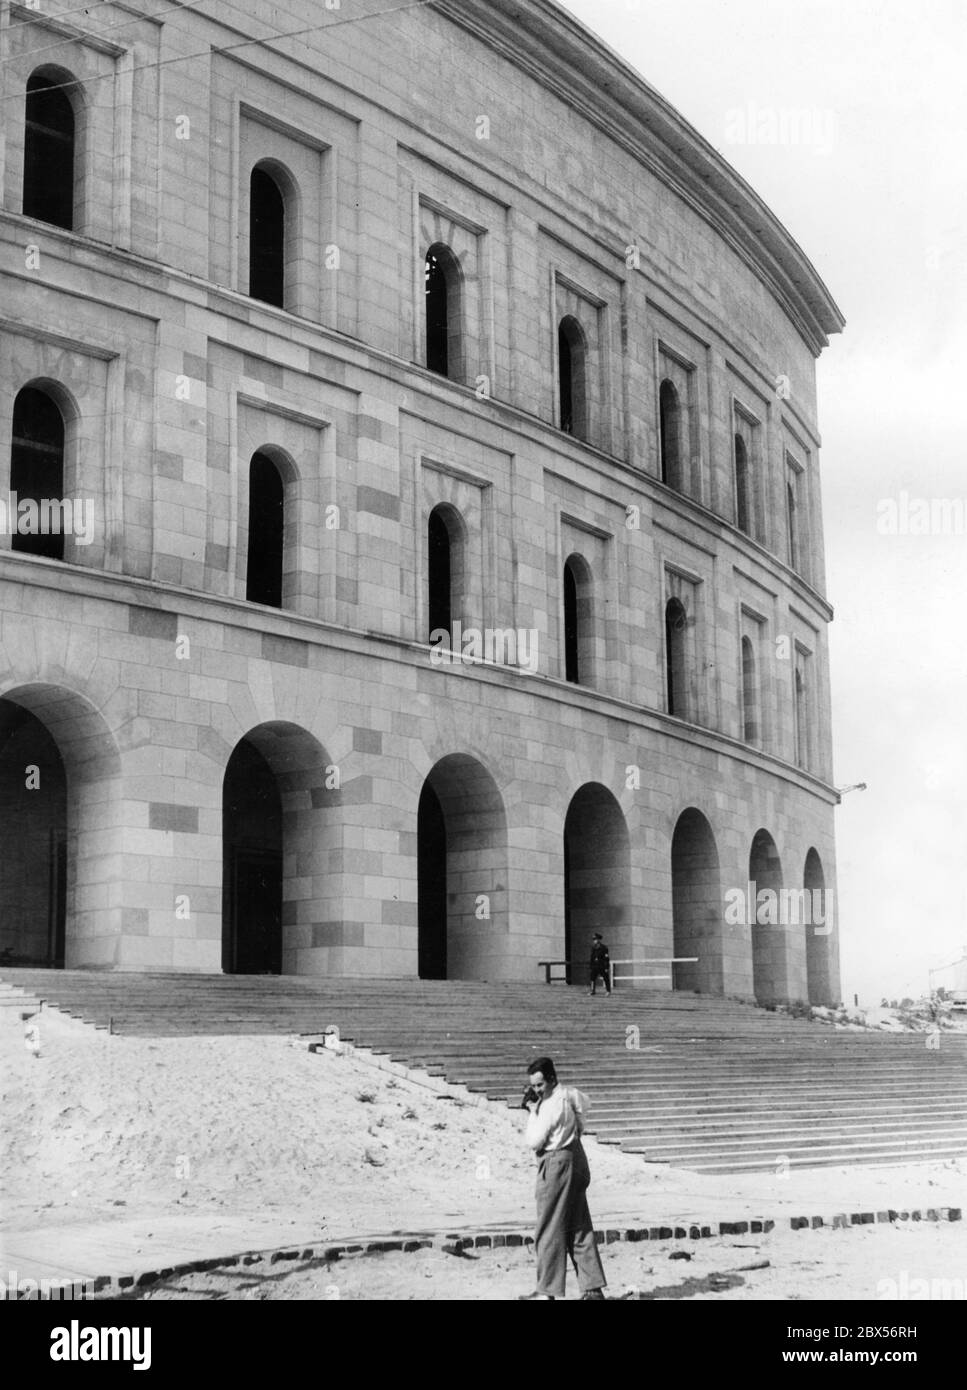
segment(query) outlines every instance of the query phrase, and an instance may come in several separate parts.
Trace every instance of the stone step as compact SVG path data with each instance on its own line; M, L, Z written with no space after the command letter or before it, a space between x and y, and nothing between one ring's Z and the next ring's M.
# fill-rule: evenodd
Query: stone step
M665 1163L706 1172L774 1171L778 1153L797 1166L889 1162L967 1152L967 1038L942 1033L940 1049L928 1047L925 1035L839 1031L740 1003L661 991L623 991L609 1000L589 1000L582 990L535 985L491 986L467 982L308 980L302 977L212 977L0 970L0 978L45 998L65 1013L128 1036L161 1037L284 1035L318 1038L326 1027L337 1026L342 1039L510 1104L518 1104L528 1057L550 1053L565 1080L591 1093L591 1131L602 1141ZM626 1050L627 1027L634 1023L639 1049Z

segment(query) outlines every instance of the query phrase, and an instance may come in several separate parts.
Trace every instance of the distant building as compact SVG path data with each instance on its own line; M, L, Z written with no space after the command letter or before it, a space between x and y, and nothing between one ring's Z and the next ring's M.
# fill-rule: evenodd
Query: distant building
M843 319L803 252L753 192L665 100L551 0L445 0L370 17L313 0L183 8L105 3L57 16L3 0L2 276L0 439L2 678L0 708L0 946L11 960L130 970L229 971L538 981L540 960L586 959L592 931L603 931L613 959L698 958L675 967L675 987L770 1001L838 998L838 925L726 920L728 892L834 889L833 806L815 359ZM670 974L669 965L638 965L618 973Z

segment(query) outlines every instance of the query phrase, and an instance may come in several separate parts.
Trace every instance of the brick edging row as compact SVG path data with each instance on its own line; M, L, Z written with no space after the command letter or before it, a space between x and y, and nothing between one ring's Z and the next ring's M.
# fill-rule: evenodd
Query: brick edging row
M332 1262L346 1256L399 1252L410 1253L426 1248L438 1248L452 1255L468 1249L495 1249L533 1246L532 1234L519 1230L493 1232L420 1234L355 1242L322 1242L195 1260L133 1274L98 1276L84 1283L85 1296L110 1292L122 1294L150 1287L166 1279L189 1274L265 1263L271 1266L290 1261ZM787 1218L790 1230L845 1229L849 1227L910 1221L951 1222L962 1220L962 1208L942 1207L841 1213L825 1218L817 1215L772 1219L764 1218L703 1224L695 1223L641 1227L613 1227L596 1231L597 1243L696 1240L728 1235L769 1234Z

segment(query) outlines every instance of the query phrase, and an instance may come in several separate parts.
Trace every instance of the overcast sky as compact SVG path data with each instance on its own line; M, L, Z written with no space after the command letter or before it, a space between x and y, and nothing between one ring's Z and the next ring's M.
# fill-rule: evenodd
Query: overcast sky
M843 996L868 1004L925 989L928 969L967 954L967 882L963 872L967 834L967 611L967 528L933 504L933 534L883 535L884 502L893 498L919 528L915 499L955 501L967 510L967 6L957 0L646 0L562 0L676 107L755 188L802 246L845 314L847 328L821 355L818 373L828 593L837 614L830 632L836 784L867 783L869 790L849 792L836 812ZM810 144L745 142L735 112L809 112Z

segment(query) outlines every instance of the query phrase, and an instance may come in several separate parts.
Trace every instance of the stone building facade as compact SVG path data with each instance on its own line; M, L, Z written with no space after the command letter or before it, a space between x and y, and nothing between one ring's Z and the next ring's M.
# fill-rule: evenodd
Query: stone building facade
M119 969L538 981L541 960L585 960L592 930L602 930L625 974L665 975L670 986L749 998L834 1000L839 992L831 754L815 360L842 317L801 250L746 184L653 89L552 0L436 0L406 7L299 0L178 12L156 0L104 3L61 17L1 0L0 494L8 519L0 540L0 794L6 841L0 876L0 946L9 960Z

